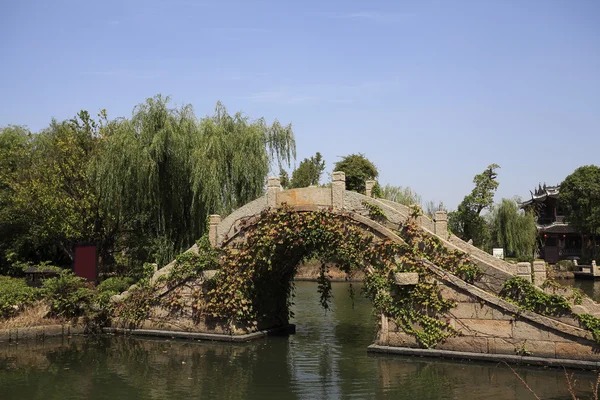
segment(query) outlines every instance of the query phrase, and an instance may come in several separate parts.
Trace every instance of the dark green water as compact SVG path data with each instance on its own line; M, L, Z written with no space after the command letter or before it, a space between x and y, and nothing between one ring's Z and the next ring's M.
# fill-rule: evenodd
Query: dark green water
M600 280L584 279L565 279L563 280L558 280L559 283L563 285L576 287L580 289L589 296L597 302L600 301Z
M0 399L293 399L528 399L535 398L507 366L490 363L457 362L408 357L367 355L366 347L373 342L375 327L369 302L359 295L359 285L354 285L357 292L354 309L347 293L348 284L334 284L333 311L326 313L318 306L316 283L298 282L294 309L297 334L287 337L273 337L245 344L231 344L170 340L152 340L117 337L57 339L39 343L0 344ZM520 367L515 369L541 399L569 399L563 370ZM591 398L589 382L596 379L594 373L575 371L579 396L583 399Z

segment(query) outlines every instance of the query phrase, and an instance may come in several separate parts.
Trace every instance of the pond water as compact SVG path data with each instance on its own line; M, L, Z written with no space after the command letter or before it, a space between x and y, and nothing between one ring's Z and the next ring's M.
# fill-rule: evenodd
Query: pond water
M582 290L586 294L596 301L600 301L600 280L584 279L561 279L557 280L560 284L568 286L573 286L578 288Z
M93 338L78 337L14 344L0 343L0 399L280 399L534 399L533 394L506 365L500 364L367 354L366 347L373 342L376 329L369 301L360 296L360 284L353 284L356 292L354 305L348 293L348 283L333 283L333 310L326 312L319 307L316 283L297 282L294 310L297 333L291 336L273 337L244 344L233 344L176 340L153 340L108 336ZM514 367L516 371L542 399L570 399L563 370L531 367ZM596 380L595 372L569 371L576 373L578 396L583 399L591 398L590 382Z

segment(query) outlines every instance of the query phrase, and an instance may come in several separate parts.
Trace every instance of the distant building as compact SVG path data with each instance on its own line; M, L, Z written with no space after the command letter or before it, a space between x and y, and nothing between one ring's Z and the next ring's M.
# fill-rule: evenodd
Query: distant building
M565 221L564 213L559 202L559 186L543 186L539 185L538 189L531 193L532 199L521 203L521 208L532 210L537 214L537 228L539 236L539 247L540 257L549 263L553 264L562 259L579 259L582 255L582 248L584 237Z

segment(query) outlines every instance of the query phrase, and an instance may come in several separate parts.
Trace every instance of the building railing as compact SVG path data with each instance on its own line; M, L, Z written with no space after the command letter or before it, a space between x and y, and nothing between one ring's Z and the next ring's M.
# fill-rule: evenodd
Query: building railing
M567 257L574 256L580 257L582 256L582 252L581 249L573 248L567 248L563 249L560 249L559 251L559 255L563 257Z
M554 217L539 217L537 221L538 225L548 225L554 223L563 223L567 222L565 216L558 216Z

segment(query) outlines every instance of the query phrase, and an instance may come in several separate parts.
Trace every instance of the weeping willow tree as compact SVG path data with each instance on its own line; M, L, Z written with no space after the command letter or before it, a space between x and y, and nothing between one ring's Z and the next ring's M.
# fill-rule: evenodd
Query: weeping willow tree
M203 209L225 215L242 205L262 195L267 175L273 162L277 162L278 166L291 165L291 159L295 157L295 143L291 125L283 126L276 120L269 127L263 118L253 121L239 112L232 116L228 114L226 108L219 102L212 117L204 118L200 123L200 131L199 140L193 151L191 181L196 203L201 201Z
M536 248L537 233L536 226L535 217L533 213L519 210L516 200L503 199L500 205L493 208L491 215L492 231L496 244L505 248L508 254L518 257L532 257Z
M158 95L135 107L132 118L111 121L102 128L102 150L95 161L94 178L97 191L103 194L102 198L121 228L121 251L127 260L154 260L162 265L168 262L181 250L189 246L204 233L206 217L213 212L226 214L237 207L262 195L267 175L273 162L290 164L291 158L295 156L295 143L291 125L283 126L276 121L269 127L263 118L253 121L240 113L230 116L222 104L218 102L213 116L198 121L191 106L169 108L169 98Z

